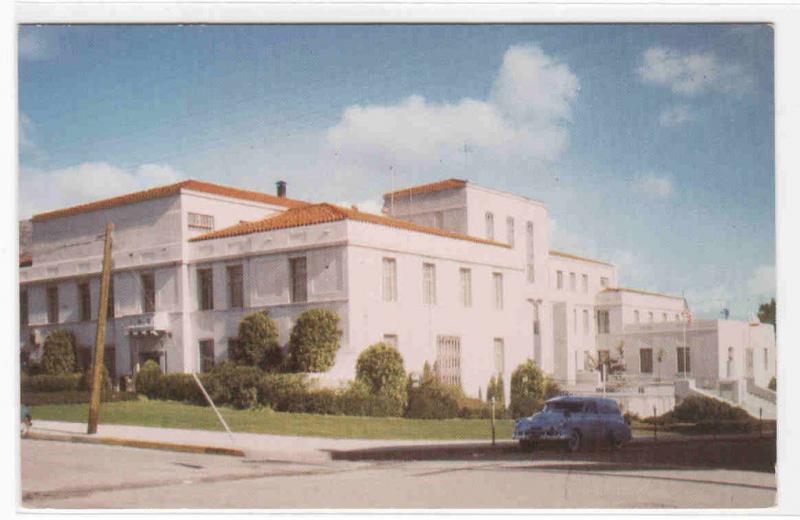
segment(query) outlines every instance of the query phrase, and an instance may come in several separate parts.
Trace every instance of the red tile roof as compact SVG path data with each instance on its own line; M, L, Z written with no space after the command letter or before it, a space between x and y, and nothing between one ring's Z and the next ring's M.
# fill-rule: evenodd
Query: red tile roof
M552 256L557 256L565 258L599 264L605 265L613 267L613 264L603 261L592 259L571 254L559 251L551 250L548 253Z
M292 208L279 214L258 221L246 222L194 237L189 241L197 241L237 236L267 231L311 225L346 220L352 220L412 231L462 240L509 248L507 244L482 239L462 234L417 224L411 222L340 207L325 203L321 203L297 208Z
M644 295L651 296L664 297L674 299L683 299L682 297L660 293L645 291L637 289L631 288L626 288L619 287L615 288L607 288L600 292L626 292Z
M383 194L384 199L392 197L399 197L419 194L451 189L462 188L467 184L467 180L457 179L454 178L432 183L415 186Z
M299 207L309 204L305 202L247 190L194 180L187 180L169 185L163 186L71 207L38 214L32 217L32 221L41 221L53 218L67 216L139 202L166 197L178 194L182 190L196 191L205 193L287 207Z

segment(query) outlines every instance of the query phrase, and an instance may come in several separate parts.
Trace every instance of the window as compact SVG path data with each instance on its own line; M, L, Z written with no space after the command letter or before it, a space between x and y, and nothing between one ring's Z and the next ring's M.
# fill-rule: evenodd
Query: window
M507 217L506 221L507 233L507 243L513 248L515 245L515 223L513 217Z
M569 275L570 287L570 291L575 292L576 290L576 273L572 272Z
M211 310L214 308L213 281L213 272L211 268L197 269L198 296L199 308L201 310Z
M190 228L206 230L214 230L214 217L210 215L199 214L190 212L188 215L188 227Z
M382 293L383 301L388 302L393 302L397 301L397 274L396 259L392 258L383 258L382 266L383 270L382 283Z
M533 222L528 221L526 225L526 252L527 264L526 271L528 283L535 283L535 271L534 238L534 229Z
M465 307L472 307L471 276L471 270L466 268L462 268L459 270L460 276L460 293L462 305Z
M635 323L640 323L640 314L638 310L635 310L634 313L634 319Z
M583 331L584 335L589 335L590 333L590 328L589 311L585 309L582 311L583 327Z
M214 340L212 339L199 340L200 362L200 369L203 374L212 370L215 363Z
M110 276L109 281L108 291L109 291L108 295L107 318L114 318L115 314L115 308L114 289L113 276Z
M680 316L679 314L675 314L675 321L680 321Z
M80 321L91 321L91 301L90 286L88 282L82 282L78 284L79 316Z
M155 312L155 290L154 273L142 273L140 276L142 295L142 312L147 313Z
M561 271L557 271L557 279L556 281L557 289L562 290L563 288L563 272Z
M51 286L46 288L47 312L47 322L50 324L59 322L59 294L57 286Z
M691 352L690 347L677 347L677 361L678 373L691 373Z
M600 279L600 283L601 287L606 288L609 286L609 279L606 277L601 277Z
M653 350L650 348L641 348L639 354L640 352L640 373L645 374L653 374Z
M291 290L291 302L303 302L307 301L307 266L305 257L290 258Z
M588 294L588 276L587 274L583 274L581 278L582 282L581 280L582 291L584 294Z
M533 331L534 335L537 336L540 334L540 324L539 307L539 303L534 303Z
M423 263L423 303L426 304L432 305L436 303L436 280L435 265L430 263Z
M485 214L486 238L488 240L494 240L494 216L490 211Z
M504 302L503 287L503 275L500 273L493 273L493 278L495 297L495 309L503 309Z
M21 289L19 294L20 300L20 326L26 326L29 320L28 297L27 289ZM766 362L765 365L766 368Z
M503 338L494 338L494 354L495 374L500 375L504 374L505 370L504 342Z
M597 313L597 328L598 334L605 334L609 333L610 328L609 311L607 310L598 310Z
M394 334L384 334L383 337L383 343L390 347L395 348L393 349L398 349L398 336Z
M440 381L444 384L455 386L460 386L461 382L460 361L461 357L460 342L460 337L454 336L437 336L437 360L435 366L435 370Z
M667 313L663 313L662 316L662 321L667 323L668 319Z
M648 315L649 323L653 323L654 321L654 316L653 312L648 312Z
M573 315L572 319L573 325L573 332L577 334L578 326L577 309L573 308Z
M769 353L767 348L763 348L763 361L764 369L766 370L768 369L769 361Z
M230 265L226 267L228 288L228 300L229 308L244 308L243 293L243 265Z
M434 227L442 229L444 227L443 224L443 213L442 211L438 211L433 214L434 219L433 224Z

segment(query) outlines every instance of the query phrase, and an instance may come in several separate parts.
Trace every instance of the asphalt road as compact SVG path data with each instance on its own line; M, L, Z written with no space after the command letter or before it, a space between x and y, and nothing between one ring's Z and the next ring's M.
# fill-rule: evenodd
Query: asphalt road
M21 440L22 506L26 508L91 509L184 508L225 509L299 508L304 509L335 508L756 508L773 506L776 495L774 473L711 469L659 469L619 464L531 459L492 461L346 462L304 463L275 460L258 460L46 441Z

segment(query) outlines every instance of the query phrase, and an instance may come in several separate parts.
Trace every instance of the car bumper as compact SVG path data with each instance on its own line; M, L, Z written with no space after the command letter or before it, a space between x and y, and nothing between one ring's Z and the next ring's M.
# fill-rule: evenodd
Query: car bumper
M542 442L564 442L569 440L569 434L561 431L546 431L542 432L532 431L515 431L513 434L513 439L521 441Z

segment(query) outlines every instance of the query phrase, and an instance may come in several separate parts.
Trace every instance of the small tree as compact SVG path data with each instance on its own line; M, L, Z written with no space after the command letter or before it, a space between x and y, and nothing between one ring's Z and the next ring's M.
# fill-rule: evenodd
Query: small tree
M612 389L617 389L625 385L625 378L626 366L624 358L624 341L620 341L616 348L616 355L609 354L607 358L601 357L600 352L595 356L589 356L589 364L592 370L596 370L600 371L605 365L606 384Z
M41 365L44 373L50 375L57 375L75 372L76 362L76 347L74 335L69 330L58 329L49 334L45 340Z
M768 385L768 389L774 391L776 391L777 388L777 384L776 377L772 377L769 382Z
M519 417L528 416L541 409L543 403L546 397L546 393L547 379L539 367L535 364L533 360L528 359L513 371L511 380L510 397L510 412L513 417Z
M342 332L339 328L339 317L335 312L325 309L310 309L300 315L292 330L289 345L291 368L297 372L322 372L330 370L334 364L336 354L340 347L340 340Z
M769 302L761 304L760 303L757 315L760 322L765 323L776 325L776 302L773 297ZM777 329L775 326L775 330Z
M493 398L494 398L496 407L499 410L503 410L505 407L504 383L502 374L499 374L491 377L487 386L486 401L491 404Z
M410 418L431 419L439 419L452 418L458 416L459 406L458 402L459 392L458 388L442 384L437 378L435 364L432 370L430 366L426 361L423 368L423 372L419 382L414 382L410 376L407 383L408 403L405 415Z
M384 343L377 343L364 350L358 357L356 368L356 379L366 384L373 393L387 397L397 404L399 414L405 407L407 403L407 396L406 375L402 356L396 349Z
M230 345L229 358L234 364L259 367L264 370L275 371L281 367L283 359L282 351L278 343L278 331L274 322L269 316L268 311L264 310L246 315L240 322L238 332L238 340Z

